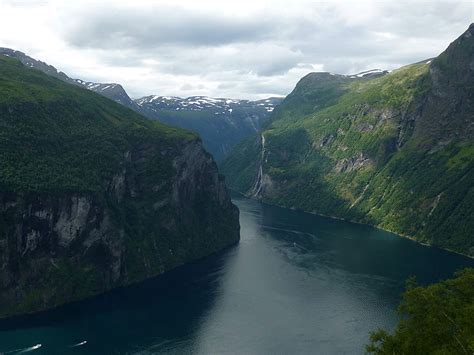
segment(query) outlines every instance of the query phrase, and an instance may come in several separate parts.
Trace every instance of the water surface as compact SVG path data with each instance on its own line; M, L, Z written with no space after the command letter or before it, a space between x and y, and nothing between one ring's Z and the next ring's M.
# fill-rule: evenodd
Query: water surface
M92 300L71 305L34 317L0 322L0 353L65 354L236 354L362 354L370 332L380 327L393 329L397 319L396 310L406 278L414 274L422 284L451 276L458 267L474 266L474 260L441 250L426 247L377 229L265 205L237 196L234 201L240 209L241 243L219 254L133 287L116 291Z

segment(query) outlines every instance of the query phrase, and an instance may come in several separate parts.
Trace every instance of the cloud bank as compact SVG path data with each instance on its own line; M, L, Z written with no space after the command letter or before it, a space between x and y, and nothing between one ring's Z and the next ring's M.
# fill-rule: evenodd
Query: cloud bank
M325 2L303 1L151 1L146 0L122 1L85 1L69 2L50 0L3 0L0 4L0 46L17 49L53 65L72 76L91 81L120 82L134 98L151 94L180 96L199 95L242 98L260 98L289 93L301 76L313 71L326 71L347 74L375 68L391 69L437 55L469 26L474 17L473 1L337 1Z

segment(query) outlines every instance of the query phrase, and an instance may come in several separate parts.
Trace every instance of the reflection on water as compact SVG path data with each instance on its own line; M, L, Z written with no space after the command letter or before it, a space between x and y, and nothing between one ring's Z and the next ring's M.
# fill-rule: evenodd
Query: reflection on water
M376 229L264 205L244 198L235 198L241 212L241 241L239 245L219 254L139 285L107 294L93 300L72 305L34 317L0 322L0 353L15 350L12 354L28 348L34 353L55 354L114 354L189 353L193 354L236 353L254 354L271 353L351 353L362 353L370 331L381 327L392 328L396 321L395 311L406 278L414 274L424 283L447 277L460 266L474 266L473 260L439 250L425 247Z

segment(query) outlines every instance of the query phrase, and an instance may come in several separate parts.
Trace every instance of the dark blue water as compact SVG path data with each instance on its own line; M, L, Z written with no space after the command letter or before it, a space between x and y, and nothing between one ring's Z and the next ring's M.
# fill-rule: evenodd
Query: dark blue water
M415 274L420 282L427 283L451 276L456 269L467 266L474 267L474 261L455 254L423 246L376 229L264 205L247 199L235 198L241 212L241 241L239 245L217 255L142 284L34 317L0 322L0 353L42 344L30 354L144 354L159 353L182 354L352 354L363 353L369 332L380 327L392 329L397 321L396 309L406 278Z

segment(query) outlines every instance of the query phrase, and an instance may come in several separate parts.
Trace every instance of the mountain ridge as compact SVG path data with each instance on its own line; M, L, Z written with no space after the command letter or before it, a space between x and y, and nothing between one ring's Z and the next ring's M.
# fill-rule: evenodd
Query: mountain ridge
M259 131L281 101L281 98L269 98L255 101L223 98L213 98L202 96L192 96L184 98L152 95L135 100L146 117L158 120L173 126L179 126L190 130L200 135L207 150L215 157L216 161L220 162L234 146L244 138Z
M420 242L456 251L470 256L474 255L474 241L471 234L474 229L474 175L474 86L474 55L473 24L437 58L408 65L376 78L353 78L323 74L310 74L302 78L277 109L261 134L240 143L222 164L229 186L265 202L372 225L412 238Z
M206 148L214 157L217 161L221 160L234 145L247 136L259 130L261 126L269 117L273 110L283 99L274 97L255 101L241 99L215 98L200 96L191 96L186 98L152 95L131 99L121 84L113 83L98 83L71 78L52 66L28 56L22 52L7 48L0 48L0 54L18 59L26 66L36 69L70 84L88 89L121 104L150 119L157 120L173 126L188 129L200 135ZM201 107L195 103L188 105L187 104L196 100L206 101L207 105Z

